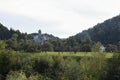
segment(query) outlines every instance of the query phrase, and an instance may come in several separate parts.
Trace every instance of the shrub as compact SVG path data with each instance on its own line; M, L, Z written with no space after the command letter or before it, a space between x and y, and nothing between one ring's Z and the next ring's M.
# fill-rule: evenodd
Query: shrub
M30 77L26 77L25 73L21 71L20 72L18 71L11 71L7 76L6 80L52 80L50 78L42 76L42 75L38 74L32 75L31 73Z
M9 51L4 50L0 51L0 75L4 76L5 78L6 76L9 72L13 63L14 59L14 51Z
M113 58L109 59L108 62L108 67L107 65L108 68L107 73L106 80L119 80L120 78L120 53L114 53L114 54Z
M10 72L7 76L7 79L5 80L28 80L24 72L19 72L15 71L13 72L14 71Z

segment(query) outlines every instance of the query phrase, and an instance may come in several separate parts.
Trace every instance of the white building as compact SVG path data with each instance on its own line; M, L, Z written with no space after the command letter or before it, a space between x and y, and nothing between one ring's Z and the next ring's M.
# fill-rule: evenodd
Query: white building
M105 47L102 45L99 50L100 52L104 52L105 51Z

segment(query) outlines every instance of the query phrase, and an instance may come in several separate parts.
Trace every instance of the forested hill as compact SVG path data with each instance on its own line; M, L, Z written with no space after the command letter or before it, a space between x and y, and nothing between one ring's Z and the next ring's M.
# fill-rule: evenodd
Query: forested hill
M3 40L7 40L11 38L14 34L17 34L17 38L18 40L23 39L26 37L28 37L27 33L22 33L18 30L15 30L11 28L10 30L6 27L0 23L0 39Z
M113 44L118 43L119 40L120 42L120 15L117 16L107 20L102 23L100 23L94 26L94 27L87 30L85 30L82 32L75 35L74 37L81 40L85 39L86 37L90 37L92 41L98 42L99 41L103 44ZM31 36L26 34L28 33L22 33L18 30L9 29L0 23L0 39L2 40L6 40L11 38L13 34L17 34L18 35L17 39L19 40L20 39L25 39L27 35L27 37Z
M11 28L9 29L2 24L0 22L0 40L7 40L11 38L14 34L17 34L17 38L18 40L23 39L25 39L27 37L29 39L33 39L34 41L34 37L35 38L39 39L38 40L34 42L38 42L42 40L42 41L45 40L51 40L51 39L55 40L59 39L59 38L52 35L50 35L46 33L47 34L41 34L40 36L38 33L26 34L28 33L22 33L18 30L15 30ZM38 37L38 34L40 37L41 38L36 38Z
M74 36L81 39L83 39L87 36L88 38L88 35L91 39L92 40L96 42L99 41L104 44L114 44L118 42L119 40L120 42L120 15L117 16L107 20L102 23L100 23L94 26L94 27L84 31L82 33L78 33L78 34Z

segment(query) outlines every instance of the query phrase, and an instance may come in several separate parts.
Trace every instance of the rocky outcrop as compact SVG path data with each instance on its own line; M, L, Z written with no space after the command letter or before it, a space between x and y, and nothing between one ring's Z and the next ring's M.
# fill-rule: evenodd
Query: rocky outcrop
M52 35L46 34L47 33L43 34L42 33L40 29L38 32L39 33L35 33L31 34L33 38L33 41L43 44L46 40L55 40L59 39L59 38Z

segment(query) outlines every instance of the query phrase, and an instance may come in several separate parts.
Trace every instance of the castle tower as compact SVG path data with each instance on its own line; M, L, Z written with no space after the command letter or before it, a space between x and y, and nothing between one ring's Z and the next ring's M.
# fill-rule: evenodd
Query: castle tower
M42 34L41 30L38 30L38 34L42 35L40 34Z

